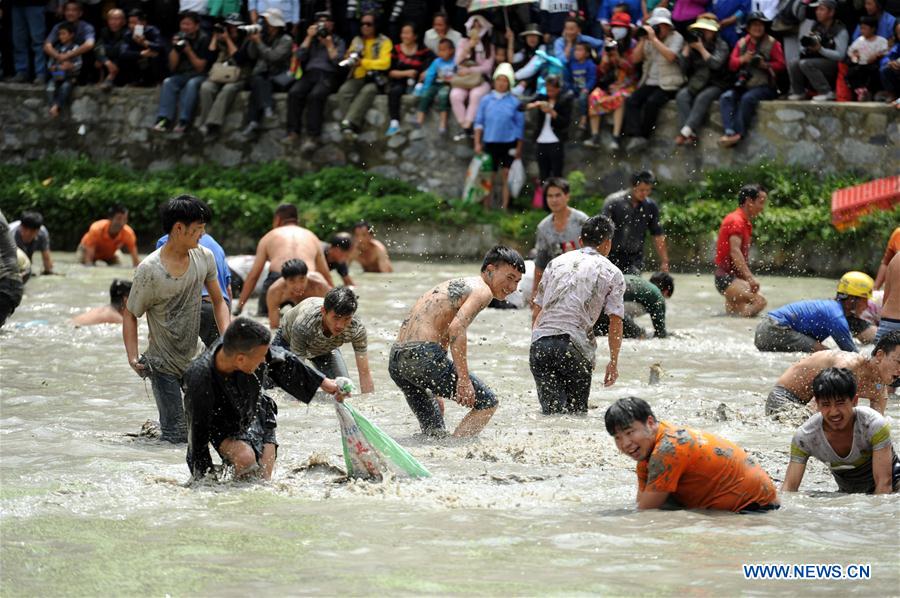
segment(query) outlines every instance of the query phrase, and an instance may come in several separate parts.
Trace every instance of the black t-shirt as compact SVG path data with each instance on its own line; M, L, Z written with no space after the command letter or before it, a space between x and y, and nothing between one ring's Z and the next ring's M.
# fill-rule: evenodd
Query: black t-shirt
M653 236L663 235L664 231L659 220L659 207L650 197L634 207L629 192L619 196L611 196L604 204L602 213L610 218L615 223L615 230L609 259L625 273L640 273L643 263L643 253L645 236L648 230Z

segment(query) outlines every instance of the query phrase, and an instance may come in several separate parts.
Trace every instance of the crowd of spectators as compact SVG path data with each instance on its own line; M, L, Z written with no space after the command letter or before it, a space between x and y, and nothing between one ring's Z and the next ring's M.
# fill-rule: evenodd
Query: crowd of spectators
M387 136L423 124L430 110L437 111L442 135L448 134L452 112L455 137L491 154L502 170L521 150L525 117L533 121L542 181L561 174L565 144L573 141L614 150L639 151L654 134L660 109L674 98L679 116L678 145L693 146L714 101L718 100L724 129L719 145L733 147L747 135L759 102L781 97L794 101L887 101L900 108L900 0L544 0L469 14L464 0L146 0L48 0L12 0L3 21L12 27L13 82L46 85L49 113L55 117L64 110L75 85L97 85L106 91L120 86L160 86L154 131L183 133L192 127L203 136L217 135L238 91L251 91L241 134L251 141L274 115L274 94L287 92L286 144L302 141L301 152L312 152L319 145L326 100L334 93L338 100L341 130L348 139L356 137L377 94L388 94ZM403 123L401 97L415 94L418 114Z

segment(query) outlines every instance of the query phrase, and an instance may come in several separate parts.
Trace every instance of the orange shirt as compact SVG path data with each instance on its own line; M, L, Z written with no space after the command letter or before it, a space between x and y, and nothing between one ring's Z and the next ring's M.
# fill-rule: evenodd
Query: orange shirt
M738 512L753 503L763 506L777 502L777 494L773 483L767 474L744 450L728 440L706 432L685 428L677 428L665 422L660 422L655 446L648 460L638 463L637 472L640 491L668 492L686 509L716 509Z
M883 264L889 264L894 255L900 252L900 227L896 227L889 239L883 259Z
M129 253L136 249L136 236L131 226L125 225L114 238L109 235L109 228L111 223L110 219L103 219L93 223L80 241L81 246L93 248L95 253L94 260L112 260L117 250L122 247L128 248Z

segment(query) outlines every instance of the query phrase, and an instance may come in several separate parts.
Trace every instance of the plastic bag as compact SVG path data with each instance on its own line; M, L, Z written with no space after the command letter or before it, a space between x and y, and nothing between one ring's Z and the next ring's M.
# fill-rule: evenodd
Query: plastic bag
M477 154L472 158L467 169L465 183L462 198L462 202L473 203L478 203L486 195L490 194L492 189L492 160L489 154Z
M508 176L508 184L511 197L518 197L524 185L525 179L525 170L521 159L515 159L510 166Z
M372 478L381 481L384 473L390 471L397 475L413 477L431 477L430 472L389 436L368 420L347 403L336 402L335 405L341 429L343 450L348 477Z

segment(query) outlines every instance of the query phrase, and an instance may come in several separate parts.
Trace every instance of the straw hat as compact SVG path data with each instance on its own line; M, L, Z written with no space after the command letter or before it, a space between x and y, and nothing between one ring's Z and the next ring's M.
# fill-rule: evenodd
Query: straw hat
M715 32L717 32L721 29L717 19L713 13L703 13L697 17L697 19L687 28L697 30L705 30Z

